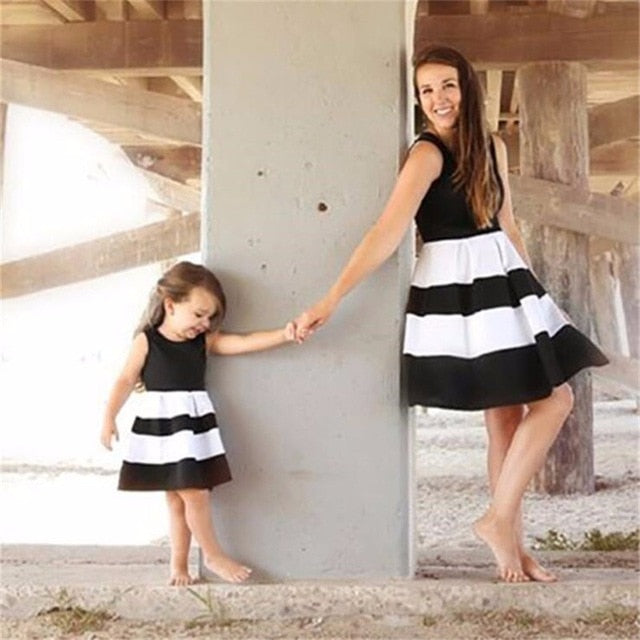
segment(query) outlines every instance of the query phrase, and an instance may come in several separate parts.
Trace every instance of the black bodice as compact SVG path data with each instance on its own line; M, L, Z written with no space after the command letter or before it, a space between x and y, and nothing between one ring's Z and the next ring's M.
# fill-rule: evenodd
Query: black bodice
M473 236L499 229L499 225L495 214L490 226L479 230L475 224L472 211L467 202L463 187L457 190L453 184L453 177L456 167L456 161L451 151L439 137L430 132L424 132L415 141L430 141L436 145L443 155L443 165L441 174L432 184L419 206L415 219L421 236L424 241L429 241ZM491 164L495 178L500 190L500 203L498 209L502 206L504 195L504 189L498 172L493 141L490 142Z
M182 342L172 341L165 337L155 328L145 329L149 347L147 358L142 371L142 379L146 389L150 391L190 391L205 390L206 353L205 334L200 334L194 339Z

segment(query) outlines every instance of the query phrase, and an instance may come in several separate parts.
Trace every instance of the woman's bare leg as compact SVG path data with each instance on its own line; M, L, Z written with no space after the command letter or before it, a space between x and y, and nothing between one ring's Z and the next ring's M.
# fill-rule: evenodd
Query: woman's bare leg
M516 430L525 415L525 408L523 404L489 409L484 412L485 423L488 435L488 448L487 463L489 483L492 495L505 458ZM521 564L524 572L532 580L544 582L552 582L557 580L555 575L541 566L528 552L524 546L524 541L522 519L522 504L516 519L516 536Z
M519 515L522 497L529 482L535 473L541 466L551 445L555 439L573 405L573 395L568 383L555 388L548 398L530 403L528 412L515 431L494 487L492 500L488 510L474 525L474 531L491 549L497 561L500 577L507 582L520 582L528 580L521 562L517 537L517 519Z
M241 582L247 579L251 573L251 569L236 562L224 554L218 542L213 525L210 503L210 491L202 489L186 489L177 491L185 503L185 512L187 524L201 548L204 555L204 562L208 569L223 579L230 582Z

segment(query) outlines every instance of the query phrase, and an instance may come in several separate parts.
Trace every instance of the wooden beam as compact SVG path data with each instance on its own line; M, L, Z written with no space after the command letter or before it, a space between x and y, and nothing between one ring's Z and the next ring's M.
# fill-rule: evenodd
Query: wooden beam
M489 124L490 131L494 132L498 131L500 116L500 109L502 86L502 71L494 69L490 69L486 71L487 97L486 117Z
M202 102L203 97L202 94L202 80L200 77L178 76L171 76L171 78L176 85L195 102Z
M70 23L62 25L4 25L0 27L0 41L2 45L2 56L9 59L53 69L84 72L93 71L104 74L149 76L160 75L197 75L202 73L202 22L198 20L133 20L129 21L103 21Z
M157 138L195 145L201 145L201 107L192 101L125 87L119 87L102 81L70 75L0 58L0 98L4 101L65 114L77 118L111 124L145 133Z
M140 17L144 19L165 19L165 6L163 0L128 0L129 4L134 8L138 15Z
M414 49L418 51L429 44L444 43L461 51L478 68L514 69L520 65L532 61L547 61L551 60L580 61L594 68L605 67L611 63L636 68L639 53L638 34L638 6L629 10L603 14L580 20L551 13L489 13L485 15L427 15L417 10L414 43Z
M201 211L201 193L199 189L181 183L154 172L143 169L138 169L140 171L154 191L158 200L171 208L188 213Z
M529 177L510 175L509 180L513 195L515 215L536 224L549 225L589 235L600 236L628 244L639 244L638 229L638 213L636 204L623 198L586 192L561 184Z
M0 265L0 297L7 298L20 296L51 288L99 277L197 251L200 243L200 214L193 213L83 243Z
M598 0L547 0L547 7L548 11L576 18L586 18L593 15Z
M115 21L124 21L127 17L125 0L95 0L96 14L96 19L100 20Z
M149 170L178 182L187 184L194 180L199 180L201 172L201 149L197 147L157 147L147 146L122 147L124 152L137 167Z
M590 151L590 171L591 175L621 175L638 174L640 170L640 145L638 141L632 140L623 140L623 141L597 147Z
M636 95L611 103L594 106L588 110L589 141L591 148L615 142L640 135L640 95Z
M94 19L94 4L85 0L41 0L48 6L62 16L65 20L70 22L81 21L88 21Z

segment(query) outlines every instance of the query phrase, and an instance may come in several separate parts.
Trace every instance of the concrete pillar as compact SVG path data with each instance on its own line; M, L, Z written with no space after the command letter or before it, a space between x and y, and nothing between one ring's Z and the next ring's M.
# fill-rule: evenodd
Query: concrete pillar
M204 168L203 258L220 276L229 298L227 330L244 331L281 326L324 293L369 225L376 219L388 197L406 145L404 11L403 2L205 2ZM213 359L210 370L210 386L235 480L213 492L214 520L225 550L254 568L254 575L267 579L410 575L412 571L412 440L400 393L400 336L411 263L409 240L394 257L346 299L330 324L303 346L292 345L266 353Z

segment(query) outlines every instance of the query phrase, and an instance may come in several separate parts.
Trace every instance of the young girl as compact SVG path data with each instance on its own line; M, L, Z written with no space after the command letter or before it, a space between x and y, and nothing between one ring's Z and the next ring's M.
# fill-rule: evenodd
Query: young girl
M205 389L206 354L232 355L267 349L293 341L295 337L294 325L290 322L282 329L239 335L224 333L218 329L225 315L225 295L216 277L206 267L182 261L168 270L159 280L135 335L129 355L108 399L100 438L103 445L111 451L112 437L119 438L115 418L135 386L145 387L123 459L118 488L122 490L165 491L169 510L171 550L171 584L183 586L194 582L188 571L188 555L192 533L201 547L206 567L227 582L243 582L252 571L225 555L216 539L210 507L210 492L213 487L231 479L214 409Z
M416 265L409 293L404 340L404 357L410 404L469 410L484 409L489 440L488 467L492 499L488 510L474 525L474 532L492 549L502 579L509 582L556 580L525 551L522 538L521 503L526 486L541 464L573 405L572 391L566 381L583 368L608 362L600 350L572 325L532 274L530 261L512 212L505 145L499 137L487 135L481 86L472 65L458 52L446 47L432 47L414 59L414 90L428 126L410 150L385 209L356 249L326 296L296 319L297 334L302 339L327 321L343 297L395 251L414 218L425 244Z

